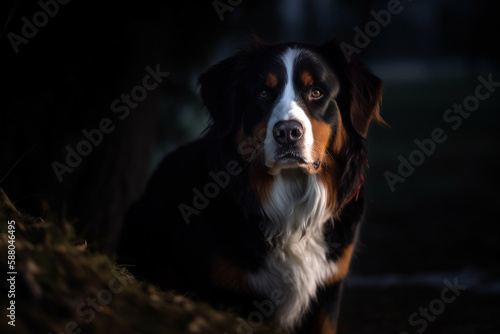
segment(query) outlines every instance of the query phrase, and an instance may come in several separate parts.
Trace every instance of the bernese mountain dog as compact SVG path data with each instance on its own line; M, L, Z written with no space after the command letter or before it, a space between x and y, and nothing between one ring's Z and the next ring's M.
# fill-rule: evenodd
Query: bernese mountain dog
M165 157L153 175L143 195L132 207L127 215L118 249L119 263L130 264L132 273L165 289L192 295L216 306L233 308L253 327L265 321L290 333L336 333L342 283L347 273L356 242L364 207L363 184L367 164L366 135L371 120L383 121L379 113L382 95L382 82L356 59L346 58L336 39L319 46L298 43L266 44L256 41L233 56L221 61L199 77L201 96L210 116L210 124L200 139L185 145Z

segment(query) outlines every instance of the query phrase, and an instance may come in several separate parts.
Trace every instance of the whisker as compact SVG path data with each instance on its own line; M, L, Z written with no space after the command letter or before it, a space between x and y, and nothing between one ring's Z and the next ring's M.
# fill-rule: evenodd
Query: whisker
M264 154L264 143L257 145L252 153L252 157L251 155L250 160L251 161L255 159L261 155Z

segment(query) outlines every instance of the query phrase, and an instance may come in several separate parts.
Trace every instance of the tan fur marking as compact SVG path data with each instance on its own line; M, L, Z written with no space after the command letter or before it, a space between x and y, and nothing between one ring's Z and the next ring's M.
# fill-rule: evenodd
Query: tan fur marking
M324 312L326 311L321 311L316 317L314 321L313 329L313 333L324 334L336 334L337 332L337 325L333 323L332 324L330 317Z
M241 126L237 136L237 140L236 140L238 151L244 160L249 161L256 155L257 155L259 150L263 148L263 143L265 139L267 128L266 121L263 121L254 128L252 132L252 136L246 136L243 129L243 125Z
M338 167L335 161L329 156L322 164L321 170L318 174L319 180L323 183L326 188L329 195L328 198L328 206L329 210L333 213L333 218L337 219L338 217L336 213L335 214L335 209L337 202L338 181L340 176Z
M342 280L347 274L352 256L353 252L354 246L355 245L351 244L344 249L342 254L337 260L337 267L338 269L336 274L331 278L330 283L332 284Z
M261 122L255 126L252 132L253 137L257 143L258 145L262 145L264 143L267 132L267 120Z
M301 76L301 81L304 86L304 87L308 87L312 85L314 83L313 78L310 72L306 70L306 71L303 72Z
M265 85L271 88L275 88L276 87L278 83L278 79L277 76L271 73L269 73L266 78Z
M340 114L338 114L338 126L332 147L333 153L336 155L344 154L348 146L348 140L349 138L347 133L343 125L342 120Z
M330 210L334 210L337 199L337 189L339 176L337 163L333 158L328 147L330 145L332 132L329 124L310 118L313 131L314 142L313 153L313 159L321 161L320 168L316 171L314 171L318 176L320 180L325 186L329 194L329 201L328 205Z
M310 118L314 141L313 154L313 159L318 160L318 159L323 163L325 152L326 154L328 144L330 140L331 132L331 128L329 124L317 120L313 118Z

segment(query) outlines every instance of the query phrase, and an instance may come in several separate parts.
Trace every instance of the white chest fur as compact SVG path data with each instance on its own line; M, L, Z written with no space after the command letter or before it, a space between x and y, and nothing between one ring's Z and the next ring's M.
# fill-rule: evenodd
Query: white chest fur
M268 222L262 227L266 237L274 243L276 247L266 258L265 266L258 271L248 275L249 284L255 291L272 299L272 295L281 295L281 302L276 307L274 313L275 320L283 329L290 329L300 320L301 316L309 307L312 298L315 294L318 287L337 271L336 263L326 260L327 245L323 235L323 225L332 216L327 208L327 191L316 175L306 175L298 170L284 170L281 174L277 175L268 201L263 207L264 214L268 217Z

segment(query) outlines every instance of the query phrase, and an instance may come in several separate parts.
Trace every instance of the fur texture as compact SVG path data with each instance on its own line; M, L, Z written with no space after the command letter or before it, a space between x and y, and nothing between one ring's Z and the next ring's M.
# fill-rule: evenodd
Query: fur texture
M201 138L180 148L165 158L153 175L145 193L130 210L123 231L118 252L120 262L133 265L132 272L166 289L174 289L212 303L236 308L246 320L254 312L259 301L266 301L266 320L291 333L335 333L342 282L348 270L363 212L363 175L367 165L365 141L371 119L380 120L379 110L382 94L382 83L366 67L354 59L347 61L335 40L318 46L295 43L268 45L258 42L215 65L199 77L200 92L212 121Z

